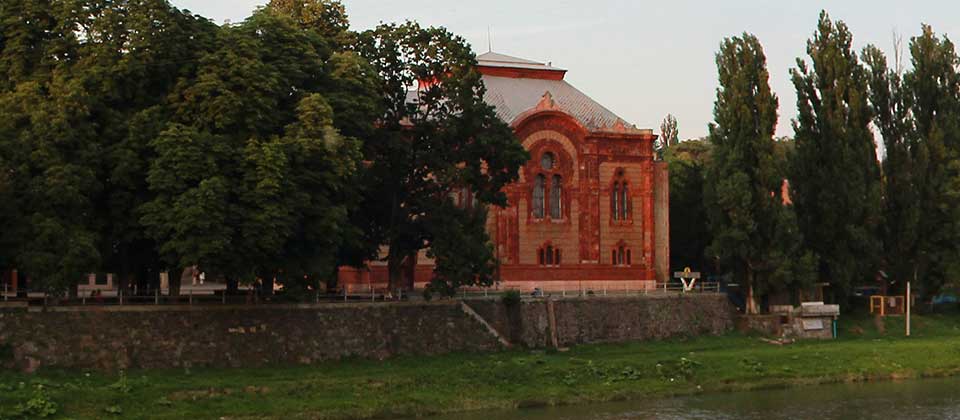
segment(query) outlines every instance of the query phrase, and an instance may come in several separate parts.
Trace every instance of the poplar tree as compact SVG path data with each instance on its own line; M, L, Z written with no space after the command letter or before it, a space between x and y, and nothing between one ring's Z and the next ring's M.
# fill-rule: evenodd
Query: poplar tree
M771 291L800 286L810 280L810 265L815 261L811 253L801 251L799 235L791 208L784 204L781 192L782 178L779 174L773 137L776 128L778 100L770 88L765 56L761 44L755 36L746 33L741 36L724 39L716 59L720 79L714 110L715 122L710 124L710 140L713 146L704 192L710 228L713 239L708 251L720 264L722 268L731 272L746 291L746 313L758 313L757 296Z
M881 214L880 172L873 135L870 126L873 116L868 99L868 73L860 64L855 53L851 48L852 36L844 22L833 23L825 12L821 12L817 30L807 44L810 66L802 58L797 58L797 68L791 70L792 80L797 92L798 117L793 122L796 145L792 168L791 192L807 247L820 255L819 277L830 283L835 293L846 294L860 281L874 278L882 245L878 233Z
M915 158L915 175L917 180L919 208L916 251L913 255L905 255L914 265L915 275L922 280L923 294L930 295L937 294L946 282L960 278L960 75L956 69L960 63L953 43L946 37L938 37L929 26L924 25L920 36L912 38L909 46L912 69L903 76L904 93L910 105L916 147Z
M909 107L909 99L905 94L898 62L896 69L890 69L887 64L887 58L879 48L871 45L864 49L862 57L869 70L869 84L870 102L874 115L874 122L882 136L885 152L882 164L883 205L882 209L883 223L880 230L883 246L883 265L895 285L901 285L914 275L919 250L921 213L920 178L917 172L926 156L911 129L912 123ZM885 281L883 293L887 294Z
M676 118L672 114L668 114L661 123L660 127L661 133L660 137L657 139L654 147L657 154L658 158L662 160L664 156L664 152L669 148L679 143L678 130L678 123Z

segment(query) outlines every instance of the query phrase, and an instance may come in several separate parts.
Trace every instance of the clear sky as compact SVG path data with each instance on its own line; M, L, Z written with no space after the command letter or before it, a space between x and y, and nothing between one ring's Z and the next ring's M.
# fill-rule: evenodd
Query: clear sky
M960 0L847 0L839 1L789 0L721 0L707 1L678 0L551 0L345 0L353 30L364 30L382 22L415 20L424 25L444 26L467 39L478 53L487 52L489 26L495 52L546 62L569 70L565 79L629 122L659 132L659 123L668 112L679 118L680 139L703 136L711 120L717 82L714 57L722 38L748 31L758 36L766 50L772 87L780 99L780 119L777 135L793 135L790 120L796 115L795 92L788 76L796 58L805 54L805 43L814 31L820 9L826 9L833 19L846 21L854 36L854 45L858 50L868 43L876 44L891 56L894 30L903 36L905 49L910 37L919 34L921 22L930 24L937 33L960 36ZM220 22L241 21L266 0L172 0L173 4Z

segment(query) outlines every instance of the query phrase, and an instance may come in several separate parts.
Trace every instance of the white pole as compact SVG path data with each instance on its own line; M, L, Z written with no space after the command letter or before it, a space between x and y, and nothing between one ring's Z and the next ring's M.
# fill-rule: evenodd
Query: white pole
M911 285L910 281L907 282L906 301L906 336L908 337L910 336L911 322Z

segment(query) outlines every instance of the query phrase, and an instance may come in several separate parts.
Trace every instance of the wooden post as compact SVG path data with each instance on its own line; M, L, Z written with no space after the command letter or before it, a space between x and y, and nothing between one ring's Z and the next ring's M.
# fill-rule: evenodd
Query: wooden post
M909 337L911 332L911 282L909 281L907 282L906 297L906 336Z

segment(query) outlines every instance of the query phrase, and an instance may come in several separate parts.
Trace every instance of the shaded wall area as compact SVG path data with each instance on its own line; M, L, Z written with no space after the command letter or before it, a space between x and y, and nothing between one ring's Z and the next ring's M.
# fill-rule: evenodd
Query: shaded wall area
M673 297L588 298L524 301L510 306L499 300L472 300L467 303L490 327L470 314L457 300L434 303L387 303L245 306L142 307L50 308L44 312L28 312L23 308L0 311L0 367L29 371L44 368L71 368L104 370L203 367L248 367L284 364L307 364L350 357L381 359L402 355L435 355L447 353L495 351L503 348L497 333L515 346L536 348L553 346L554 330L561 346L583 343L628 341L722 333L733 328L733 309L721 295ZM554 323L550 321L549 306L553 306Z

